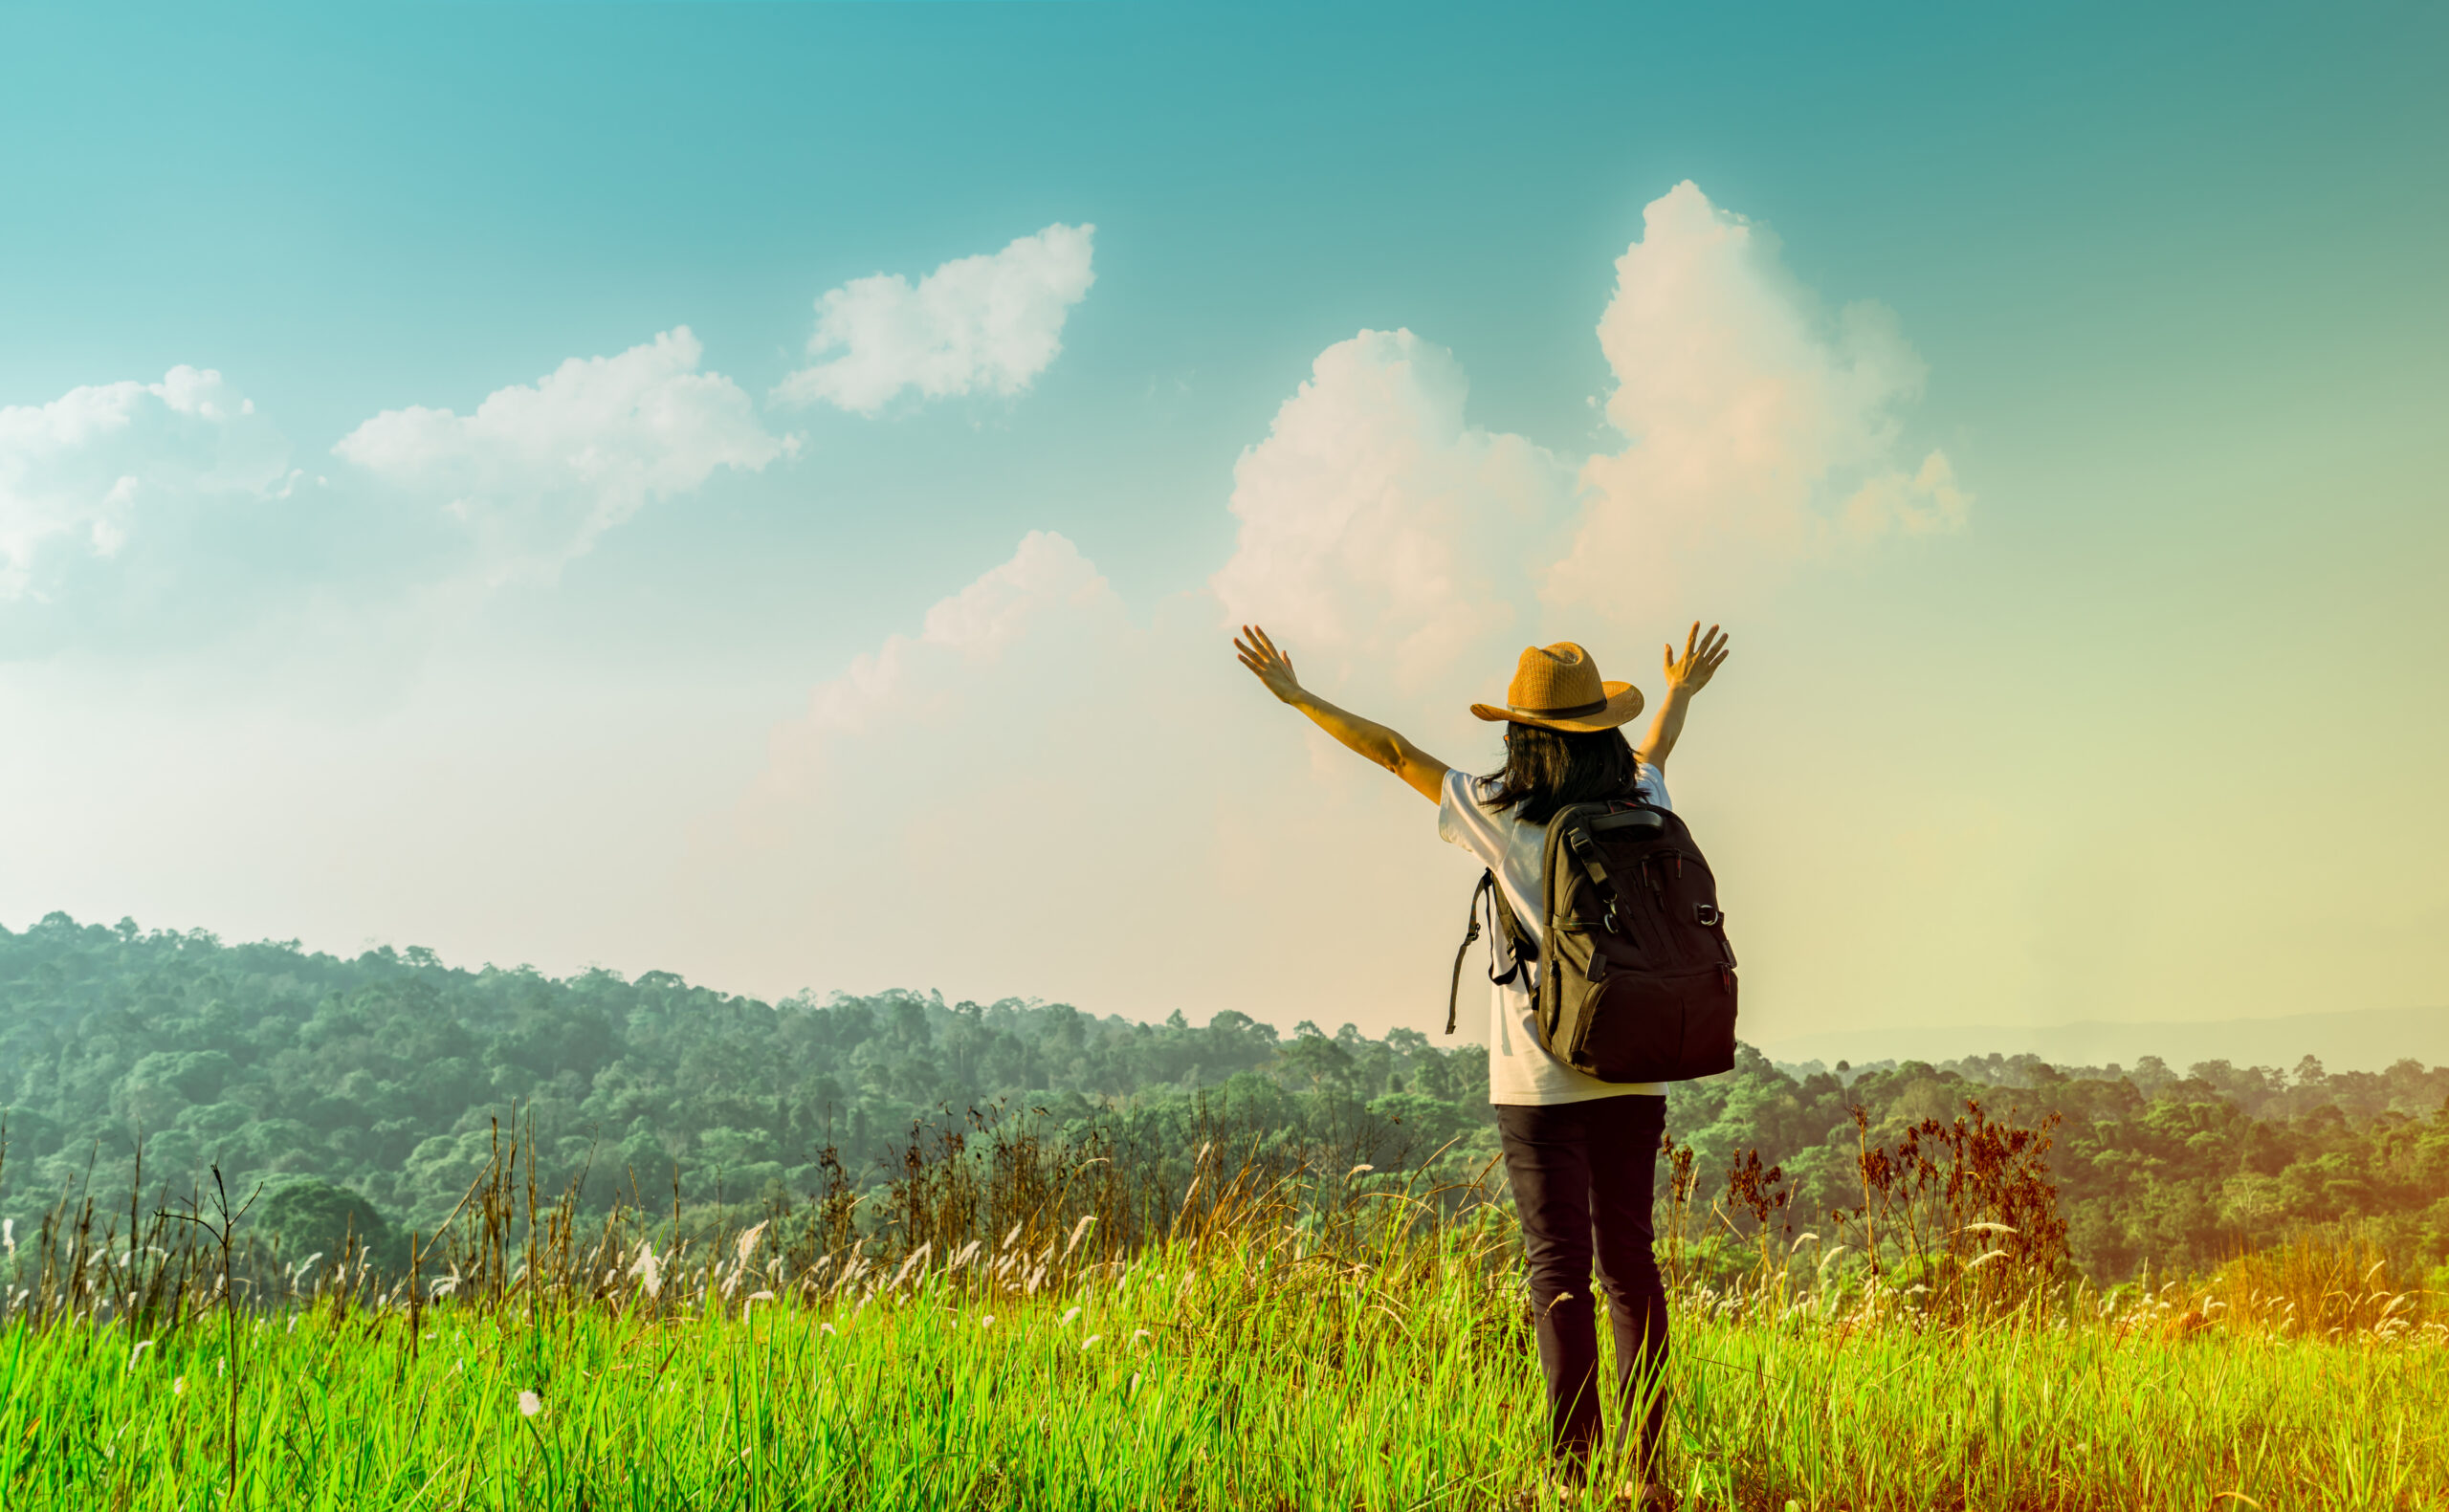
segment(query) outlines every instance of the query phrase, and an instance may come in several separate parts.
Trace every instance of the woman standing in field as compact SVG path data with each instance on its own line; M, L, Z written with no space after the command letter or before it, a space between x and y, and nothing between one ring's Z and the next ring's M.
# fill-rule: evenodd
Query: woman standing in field
M1663 1084L1602 1082L1563 1063L1539 1043L1529 968L1494 989L1489 1047L1490 1085L1508 1174L1524 1231L1536 1335L1551 1414L1551 1447L1564 1479L1578 1482L1603 1443L1592 1269L1608 1300L1616 1349L1620 1416L1634 1423L1634 1494L1645 1505L1665 1504L1666 1492L1650 1478L1663 1426L1667 1318L1663 1285L1652 1254L1651 1199L1666 1103ZM1439 808L1439 835L1469 851L1493 873L1521 927L1546 955L1541 867L1546 822L1565 804L1631 797L1667 808L1662 769L1680 734L1690 700L1727 657L1726 637L1693 625L1683 654L1665 649L1666 695L1638 749L1621 730L1643 711L1644 695L1629 684L1602 681L1587 652L1572 642L1523 650L1504 706L1471 705L1480 719L1505 722L1505 760L1497 773L1477 778L1427 755L1400 733L1329 704L1299 686L1291 662L1259 627L1244 626L1236 655L1270 690L1353 751L1392 772Z

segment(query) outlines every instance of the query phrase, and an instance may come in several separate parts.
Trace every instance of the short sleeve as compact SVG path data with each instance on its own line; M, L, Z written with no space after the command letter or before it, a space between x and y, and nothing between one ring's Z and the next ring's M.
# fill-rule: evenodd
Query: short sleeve
M1663 771L1646 763L1636 761L1636 789L1642 800L1659 808L1672 811L1672 806L1664 780Z
M1484 808L1476 800L1474 786L1476 779L1461 770L1448 768L1442 782L1438 820L1439 837L1470 852L1485 865L1492 867L1501 864L1505 840Z

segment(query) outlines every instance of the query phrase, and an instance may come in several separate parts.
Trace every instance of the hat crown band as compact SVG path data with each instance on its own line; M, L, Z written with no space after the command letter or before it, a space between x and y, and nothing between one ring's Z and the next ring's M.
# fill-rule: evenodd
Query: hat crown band
M1535 707L1509 703L1509 712L1527 718L1541 719L1567 719L1587 717L1603 712L1608 706L1609 700L1601 698L1576 705L1557 707Z

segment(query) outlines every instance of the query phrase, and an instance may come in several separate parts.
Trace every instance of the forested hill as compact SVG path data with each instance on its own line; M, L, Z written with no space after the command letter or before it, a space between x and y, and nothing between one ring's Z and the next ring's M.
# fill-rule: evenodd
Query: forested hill
M545 977L530 970L455 969L416 949L341 958L276 942L228 946L210 935L80 924L55 913L20 933L0 928L0 1107L8 1122L0 1213L24 1220L70 1189L125 1194L141 1129L148 1188L217 1163L235 1188L320 1179L358 1193L393 1223L430 1224L451 1207L488 1156L496 1116L531 1115L547 1169L587 1172L593 1201L629 1183L668 1192L675 1165L692 1194L814 1191L828 1146L855 1180L882 1176L913 1126L996 1106L1041 1109L1056 1129L1124 1115L1163 1131L1201 1114L1323 1143L1376 1142L1392 1162L1453 1142L1448 1167L1475 1169L1494 1153L1482 1050L1441 1047L1414 1029L1378 1039L1299 1023L1288 1034L1231 1011L1201 1026L1092 1018L1062 1004L947 1002L917 993L763 1002L693 986L667 973ZM1801 1216L1855 1200L1853 1104L1865 1107L1876 1138L1961 1110L1963 1098L2064 1119L2052 1158L2080 1262L2101 1279L2205 1262L2307 1224L2360 1222L2418 1267L2449 1261L2449 1070L2403 1063L2385 1073L2328 1075L2311 1062L2287 1072L2227 1065L2055 1068L2029 1057L1856 1068L1776 1067L1748 1049L1733 1073L1673 1089L1668 1130L1698 1151L1706 1183L1747 1149L1782 1167Z
M1350 1028L1330 1039L1304 1025L1291 1041L1241 1013L1221 1013L1202 1028L1091 1018L1067 1005L1006 1000L985 1005L906 992L766 1004L651 972L630 980L602 970L558 980L525 969L453 969L420 948L339 958L278 942L226 946L210 935L85 925L55 913L20 934L0 929L0 1103L10 1122L0 1202L83 1182L91 1161L97 1191L125 1190L141 1128L148 1179L215 1162L233 1182L301 1172L346 1184L395 1219L430 1222L454 1203L490 1147L492 1120L516 1107L536 1127L547 1168L589 1169L600 1198L634 1176L651 1193L679 1166L693 1190L719 1175L727 1192L751 1195L771 1182L806 1192L827 1145L853 1176L878 1171L914 1124L1004 1103L1077 1122L1112 1100L1233 1085L1254 1117L1298 1121L1287 1089L1309 1092L1308 1117L1349 1124L1411 1115L1416 1131L1450 1134L1484 1114L1485 1056L1474 1046L1441 1053L1417 1030L1368 1041Z

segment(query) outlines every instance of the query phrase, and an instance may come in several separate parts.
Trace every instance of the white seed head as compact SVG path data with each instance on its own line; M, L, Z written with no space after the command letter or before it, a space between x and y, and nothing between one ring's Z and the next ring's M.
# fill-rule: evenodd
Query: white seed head
M518 1408L522 1416L531 1417L538 1415L542 1410L542 1403L538 1393L531 1390L523 1390L518 1393Z
M1094 1221L1094 1216L1084 1216L1075 1225L1065 1247L1064 1253L1067 1258L1077 1246Z

